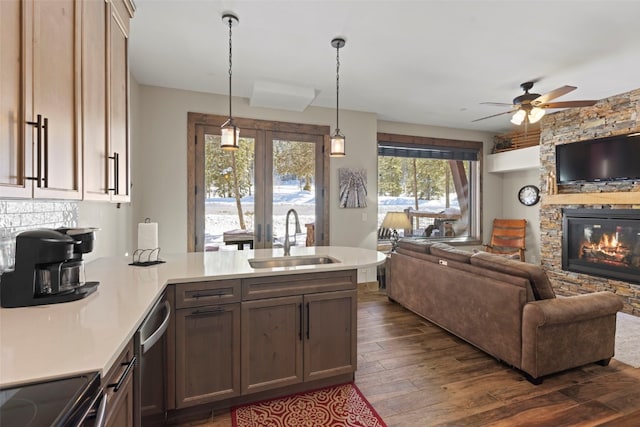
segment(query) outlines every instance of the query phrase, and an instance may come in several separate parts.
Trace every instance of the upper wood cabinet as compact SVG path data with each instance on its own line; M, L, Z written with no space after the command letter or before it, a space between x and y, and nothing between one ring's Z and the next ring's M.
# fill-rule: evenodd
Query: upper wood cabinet
M73 0L37 1L27 0L1 1L2 21L2 54L1 73L3 77L1 134L3 135L0 174L0 196L81 199L81 147L79 135L79 58L79 1ZM8 48L5 53L5 39Z
M31 158L31 152L25 153L27 145L23 143L24 128L23 97L23 81L24 69L22 48L23 44L23 6L20 0L0 1L0 38L1 42L0 57L0 196L31 196L31 183L27 191L24 177L31 172L31 162L28 166L25 161L26 156Z
M127 43L128 28L133 9L129 0L88 1L74 0L1 0L0 5L0 34L3 42L0 51L0 191L0 197L78 199L85 198L124 201L129 199L128 74ZM83 177L83 153L85 170L92 173ZM117 170L120 180L110 177ZM118 193L109 192L107 188L118 188ZM120 161L108 160L110 156ZM84 181L88 187L83 191Z
M130 168L129 119L128 38L129 21L133 15L132 4L126 0L109 0L105 2L99 1L83 2L83 70L82 75L83 97L84 192L84 198L88 200L109 200L117 202L126 202L130 200Z

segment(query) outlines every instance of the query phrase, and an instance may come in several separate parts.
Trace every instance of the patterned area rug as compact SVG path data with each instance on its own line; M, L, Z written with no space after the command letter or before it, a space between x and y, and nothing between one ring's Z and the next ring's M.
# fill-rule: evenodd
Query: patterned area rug
M639 369L640 367L640 317L630 315L622 312L617 312L617 321L614 359Z
M233 408L231 416L233 427L292 427L296 426L313 427L342 427L346 426L363 427L386 427L386 425L353 383L343 384L344 385L335 386L242 406Z

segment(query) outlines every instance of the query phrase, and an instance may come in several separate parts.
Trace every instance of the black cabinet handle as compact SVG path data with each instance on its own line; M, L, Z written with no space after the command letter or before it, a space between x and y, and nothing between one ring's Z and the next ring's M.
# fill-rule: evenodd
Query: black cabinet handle
M219 306L216 307L212 309L199 309L192 312L192 315L196 315L215 314L220 314L225 312L226 311L223 307Z
M115 389L114 390L114 392L118 392L118 391L124 383L128 376L131 371L135 365L137 360L135 356L133 356L130 362L128 362L122 363L122 366L126 366L126 368L123 373L119 379L117 383L109 384L107 387Z
M262 224L257 224L257 234L256 236L257 242L261 242Z
M115 152L114 152L113 156L109 156L108 158L114 161L113 168L114 168L114 172L113 187L108 189L108 191L114 191L114 194L117 195L119 194L119 153Z
M191 297L196 299L208 297L220 297L228 293L227 290L215 290L217 291L206 292L196 293L191 296Z
M44 132L44 175L42 180L44 188L48 188L49 164L49 155L48 132L48 118L44 118L43 130Z
M28 180L35 180L39 189L42 185L42 141L43 119L42 115L38 113L36 122L32 121L25 122L29 125L35 126L37 131L36 142L37 157L36 176L28 177L24 177Z
M308 341L310 338L310 305L307 301L306 308L306 316L307 320L306 325L306 337Z
M265 241L268 243L271 242L272 237L271 234L271 224L267 224L266 227L266 237Z

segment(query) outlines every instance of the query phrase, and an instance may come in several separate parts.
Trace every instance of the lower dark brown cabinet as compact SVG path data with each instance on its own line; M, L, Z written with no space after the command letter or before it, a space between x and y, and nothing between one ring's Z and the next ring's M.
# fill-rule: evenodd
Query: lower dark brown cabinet
M233 397L240 395L240 303L218 305L176 310L175 355L175 366L176 408L183 408Z

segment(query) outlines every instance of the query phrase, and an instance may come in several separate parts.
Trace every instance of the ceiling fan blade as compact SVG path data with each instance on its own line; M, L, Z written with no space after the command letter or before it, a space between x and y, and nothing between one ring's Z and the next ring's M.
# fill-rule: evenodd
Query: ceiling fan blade
M560 87L542 95L531 101L531 104L535 106L546 103L549 101L573 91L578 87L565 85L565 86Z
M483 102L479 103L482 105L486 105L506 107L513 107L513 104L509 103L490 102Z
M499 116L506 114L509 114L514 112L518 110L516 109L512 109L512 110L496 114L484 117L477 119L471 121L474 122L475 122Z
M574 101L554 102L538 105L538 107L543 108L565 108L586 107L591 106L597 103L597 100L578 100Z

